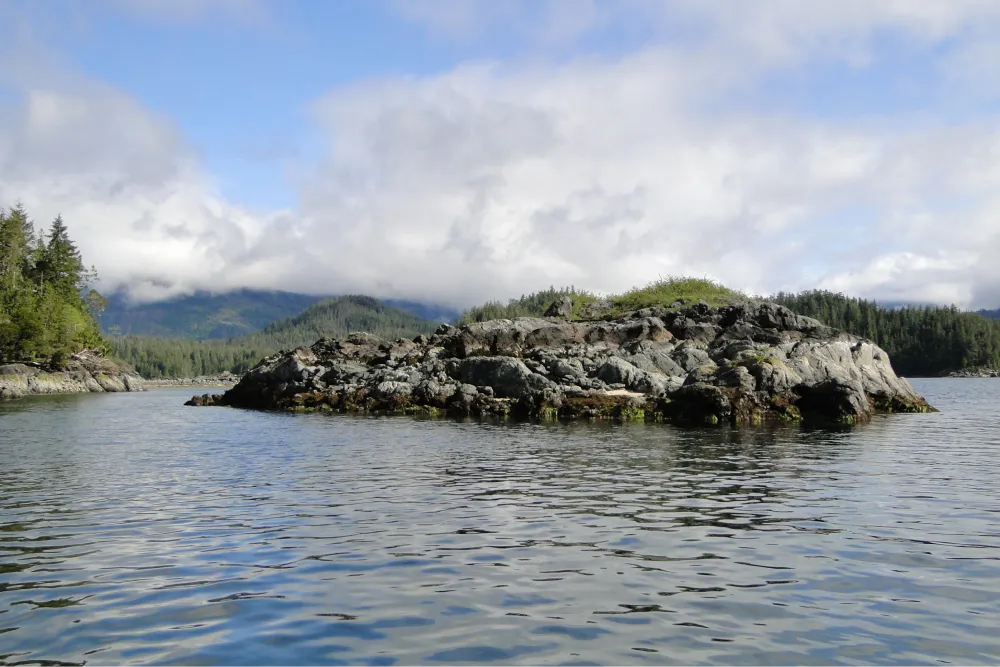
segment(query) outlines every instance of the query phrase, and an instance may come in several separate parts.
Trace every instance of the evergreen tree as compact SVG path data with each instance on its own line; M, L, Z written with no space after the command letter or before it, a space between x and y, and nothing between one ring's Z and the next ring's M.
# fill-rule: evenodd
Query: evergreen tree
M0 213L0 361L46 359L62 356L84 348L104 350L106 346L89 303L100 305L102 297L94 291L86 301L81 293L92 274L84 269L80 254L60 216L53 223L47 241L40 235L36 237L30 220L22 205L18 205L8 211Z
M22 205L19 204L5 213L0 209L0 285L8 292L19 289L19 283L23 279L31 259L31 250L34 234L32 225Z
M37 269L41 274L43 284L51 285L56 292L66 298L77 296L84 287L85 269L80 253L75 244L69 237L67 229L60 215L56 217L51 226L47 242L36 263Z

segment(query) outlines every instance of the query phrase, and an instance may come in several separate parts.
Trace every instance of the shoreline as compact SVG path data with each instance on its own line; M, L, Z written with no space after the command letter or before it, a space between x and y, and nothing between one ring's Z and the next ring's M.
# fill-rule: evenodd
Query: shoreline
M221 374L210 376L202 376L190 378L166 378L144 379L145 386L152 389L159 388L176 388L193 387L216 388L231 388L237 384L241 378L230 374Z
M0 399L15 399L32 395L75 394L113 392L139 392L145 390L145 383L140 376L97 354L84 351L73 355L64 363L55 367L35 362L16 362L0 364Z

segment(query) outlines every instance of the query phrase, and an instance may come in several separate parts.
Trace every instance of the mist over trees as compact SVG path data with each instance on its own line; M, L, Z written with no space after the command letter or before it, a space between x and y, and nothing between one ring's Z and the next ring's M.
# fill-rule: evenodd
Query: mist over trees
M99 293L89 287L96 277L95 271L86 269L78 249L71 239L61 216L55 219L47 230L37 229L23 207L19 204L7 209L0 209L0 361L57 360L82 349L105 351L105 344L95 316L107 302Z

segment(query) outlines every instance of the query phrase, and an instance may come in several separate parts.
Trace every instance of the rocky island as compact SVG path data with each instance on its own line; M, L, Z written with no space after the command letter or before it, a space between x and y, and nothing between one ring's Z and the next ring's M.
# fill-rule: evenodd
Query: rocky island
M145 391L144 381L138 374L121 366L99 354L84 350L70 355L65 361L33 362L0 364L0 399L10 399L35 394Z
M775 420L854 424L881 412L926 412L934 410L906 380L895 375L887 354L873 343L771 303L743 302L717 306L679 303L612 314L590 307L576 314L569 298L554 302L544 317L524 317L477 322L458 327L443 325L432 335L389 342L361 332L342 340L320 339L315 344L267 357L224 394L195 396L187 405L217 405L266 410L323 411L386 414L415 414L532 419L581 419L648 420L687 424L755 424Z

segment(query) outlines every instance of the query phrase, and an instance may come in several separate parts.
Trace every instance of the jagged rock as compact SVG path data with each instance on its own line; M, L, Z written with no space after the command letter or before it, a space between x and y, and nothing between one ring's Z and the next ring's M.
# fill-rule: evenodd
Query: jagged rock
M321 339L312 346L266 358L222 396L191 399L194 405L228 405L263 409L417 413L534 418L573 418L652 419L691 424L756 423L772 419L858 423L878 412L921 412L933 410L904 379L896 376L885 352L870 342L833 329L772 303L743 303L717 308L698 302L683 308L648 308L613 319L571 322L552 318L521 318L474 323L458 328L442 325L433 336L389 342L367 334L352 334L343 340Z
M514 398L534 390L540 390L550 386L550 382L542 376L531 371L521 360L509 357L476 357L464 359L458 367L457 378L473 386L491 386L498 397Z
M573 301L568 297L564 296L552 303L543 315L546 317L568 317L572 315L573 309Z

